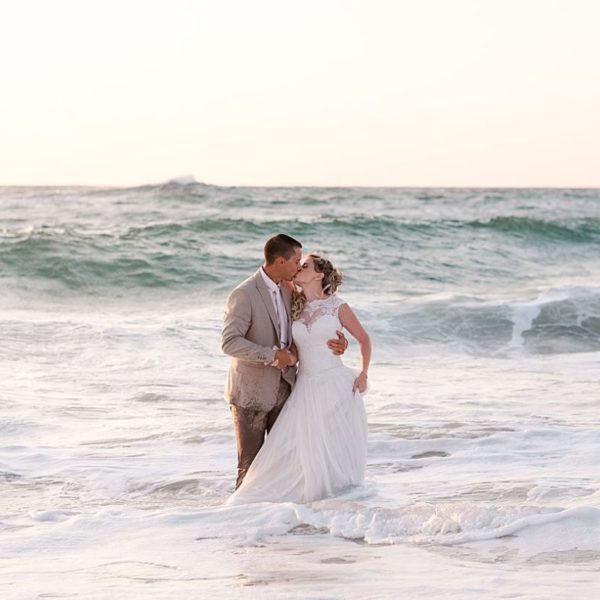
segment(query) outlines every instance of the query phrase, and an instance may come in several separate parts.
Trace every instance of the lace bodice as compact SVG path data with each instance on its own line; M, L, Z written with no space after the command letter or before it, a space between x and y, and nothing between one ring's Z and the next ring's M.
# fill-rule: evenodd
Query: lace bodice
M339 307L346 303L335 294L324 299L319 299L307 303L298 320L293 322L292 329L293 339L299 354L299 373L317 373L329 369L341 366L341 359L333 354L326 344L327 340L336 338L336 331L342 328L338 315Z
M339 307L345 303L343 300L336 295L332 295L322 299L313 300L307 304L300 315L298 320L302 322L306 326L309 331L312 327L313 323L323 316L327 315L335 317L337 320Z

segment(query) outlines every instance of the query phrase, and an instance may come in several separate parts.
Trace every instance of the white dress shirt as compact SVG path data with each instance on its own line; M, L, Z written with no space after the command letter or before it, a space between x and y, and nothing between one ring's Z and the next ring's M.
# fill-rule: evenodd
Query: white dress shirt
M266 285L270 293L271 299L279 322L280 332L280 347L283 348L287 347L288 343L288 317L287 313L279 285L274 282L264 271L261 266L261 274Z

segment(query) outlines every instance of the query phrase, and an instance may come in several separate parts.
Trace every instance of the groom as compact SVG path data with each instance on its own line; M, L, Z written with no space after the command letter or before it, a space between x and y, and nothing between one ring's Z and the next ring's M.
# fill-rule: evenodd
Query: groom
M287 286L280 286L281 282L291 282L301 268L301 243L283 233L268 239L264 247L264 264L258 271L240 284L232 291L227 300L221 338L223 351L232 357L224 397L230 404L236 437L238 461L236 490L240 485L250 465L256 456L288 397L295 381L297 357L289 350L292 343L291 294ZM328 341L329 347L335 355L343 354L348 342L342 333L338 331L338 339Z

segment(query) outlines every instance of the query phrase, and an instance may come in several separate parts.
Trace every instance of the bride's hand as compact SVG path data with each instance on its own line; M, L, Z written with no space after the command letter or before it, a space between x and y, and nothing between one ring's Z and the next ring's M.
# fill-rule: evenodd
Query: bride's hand
M367 372L362 371L354 381L353 390L352 388L353 394L357 389L360 393L364 393L367 387Z

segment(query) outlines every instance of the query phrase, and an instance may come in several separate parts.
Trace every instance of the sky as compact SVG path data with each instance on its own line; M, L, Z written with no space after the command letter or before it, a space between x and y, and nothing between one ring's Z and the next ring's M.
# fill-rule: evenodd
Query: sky
M203 182L218 185L321 186L600 187L600 3L595 0L143 0L20 0L0 2L0 185L140 185L190 175Z

